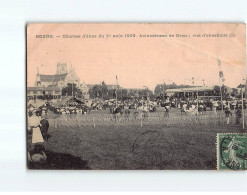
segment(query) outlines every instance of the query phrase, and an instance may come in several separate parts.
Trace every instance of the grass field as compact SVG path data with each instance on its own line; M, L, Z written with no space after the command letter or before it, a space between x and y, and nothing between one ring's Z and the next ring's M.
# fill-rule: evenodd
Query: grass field
M50 136L49 141L45 144L48 158L48 164L40 168L51 169L102 169L106 170L125 169L131 170L140 169L198 169L203 170L212 169L216 169L216 134L227 132L243 132L240 125L231 124L225 125L223 114L221 118L210 112L206 115L200 116L181 116L178 110L173 109L169 118L164 119L162 112L150 114L148 119L142 121L138 120L124 120L116 121L111 118L111 115L101 112L96 112L82 117L74 116L54 118L49 118L50 126L49 132ZM231 122L235 122L233 117Z

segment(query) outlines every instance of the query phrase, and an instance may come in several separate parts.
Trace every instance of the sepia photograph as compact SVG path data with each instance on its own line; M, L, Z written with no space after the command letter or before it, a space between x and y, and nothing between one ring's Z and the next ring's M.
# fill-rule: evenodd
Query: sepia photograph
M246 25L242 23L29 23L26 27L26 42L27 48L26 63L26 156L28 169L57 170L220 170L247 170L247 160L246 135L242 138L237 136L246 133L247 104L246 99L247 95L246 64ZM220 152L224 153L228 146L233 148L231 155L218 156L217 147L223 145L216 141L221 141L225 144ZM223 135L228 133L236 133L226 145L228 138ZM241 141L243 148L237 153L236 147L240 146ZM236 136L240 141L234 142ZM232 154L237 160L233 162ZM221 160L220 167L217 161Z

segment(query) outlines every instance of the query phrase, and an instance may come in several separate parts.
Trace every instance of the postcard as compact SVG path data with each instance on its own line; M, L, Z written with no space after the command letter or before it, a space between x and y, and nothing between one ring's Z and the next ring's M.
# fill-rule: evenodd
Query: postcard
M242 23L29 23L27 27L26 115L27 121L26 129L27 169L94 170L243 170L247 169L246 77L246 25Z

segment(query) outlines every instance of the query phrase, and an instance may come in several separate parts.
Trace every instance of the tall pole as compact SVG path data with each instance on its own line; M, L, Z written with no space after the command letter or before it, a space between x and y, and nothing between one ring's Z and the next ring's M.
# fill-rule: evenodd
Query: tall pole
M116 76L116 109L117 107L117 93L118 81L117 74Z
M197 89L197 110L199 107L199 99L198 95L199 91L198 93L198 87ZM192 77L192 81L195 88L196 86L194 81L194 77Z
M222 89L222 78L220 77L223 77L223 72L221 70L221 62L218 58L219 72L219 83L220 87L219 85L220 89L221 103L221 113L223 113L223 104Z
M223 112L223 102L222 91L222 87L220 83L220 89L221 103L221 112Z
M243 126L243 130L245 127L245 120L244 117L245 119L244 114L244 107L243 94L243 86L241 86L241 93L242 107L242 112Z
M197 90L197 110L199 107L199 96L198 98L199 94L198 89Z
M62 99L62 82L60 80L60 99Z
M245 80L245 100L247 96L247 77ZM245 114L246 113L242 112L243 118L243 123L245 126ZM244 103L244 102L243 101L243 103ZM243 109L243 111L244 111L244 110Z
M72 83L72 99L73 97L73 81Z
M38 82L40 82L39 71L39 69L37 65L37 69L36 80L36 87L37 93L35 98L36 108L37 106L37 101L39 89L38 86ZM39 79L38 80L38 78L39 78Z
M162 97L163 95L162 99L164 102L164 91L165 81L163 79L163 86Z
M123 92L121 87L121 101L123 101L123 93L122 95Z
M56 78L53 78L53 83L52 81L53 87L53 91L52 93L53 97L53 101L54 99L54 79Z

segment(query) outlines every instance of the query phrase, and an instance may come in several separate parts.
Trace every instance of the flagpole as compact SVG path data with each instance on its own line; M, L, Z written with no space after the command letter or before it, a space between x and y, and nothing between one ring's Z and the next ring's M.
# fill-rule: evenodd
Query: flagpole
M241 86L241 93L242 107L242 114L243 118L242 116L243 122L243 130L245 128L245 124L244 113L244 107L243 94L243 86Z
M218 58L219 72L219 83L220 87L219 85L220 89L221 103L221 113L223 113L223 103L222 90L222 86L221 77L223 77L223 72L221 70L221 62Z
M243 90L244 86L242 84L241 87L241 97L242 109L242 113L243 127L244 130L245 126L245 120L244 105L244 96L243 98L244 94ZM245 79L243 79L244 82L242 83L245 83ZM245 87L246 89L246 86Z
M117 74L116 76L116 109L117 107L117 89L118 81Z
M73 81L72 83L72 99L73 97Z
M245 95L245 100L247 96L247 77L245 80L245 93L244 91ZM242 116L243 114L243 123L246 123L245 122L245 113L243 111ZM242 110L244 111L244 109ZM246 124L244 124L244 125L245 125Z
M52 84L53 88L53 93L52 91L53 98L53 102L54 100L54 92L55 94L54 89L54 79L56 78L53 78Z

